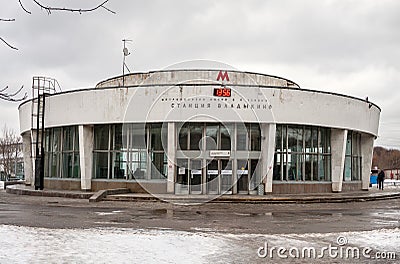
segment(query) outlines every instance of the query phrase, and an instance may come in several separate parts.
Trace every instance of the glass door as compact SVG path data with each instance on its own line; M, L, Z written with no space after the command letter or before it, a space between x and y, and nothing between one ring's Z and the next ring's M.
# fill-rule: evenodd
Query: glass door
M190 176L189 180L190 188L190 193L193 194L201 194L202 192L202 173L201 160L191 160L190 165Z
M187 194L189 193L188 184L188 178L189 174L188 165L188 160L186 159L177 159L177 169L176 167L177 175L176 181L175 188L176 186L175 190L176 194Z
M238 160L237 163L237 187L238 193L247 194L248 194L249 180L248 165L248 161L246 160Z
M210 194L219 194L219 179L218 174L219 176L218 169L218 160L210 160L212 161L208 161L206 176L206 181L207 193Z
M232 193L232 160L227 160L221 159L223 160L219 160L220 166L220 173L221 181L220 179L221 187L220 189L222 194L227 194Z

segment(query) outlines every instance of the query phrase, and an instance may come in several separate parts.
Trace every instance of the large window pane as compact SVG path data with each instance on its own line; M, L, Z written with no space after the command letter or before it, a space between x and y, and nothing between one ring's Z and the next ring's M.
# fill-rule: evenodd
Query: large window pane
M129 142L129 147L131 150L135 150L146 149L146 141L147 143L146 134L146 128L144 124L130 124L128 130L130 135Z
M206 149L209 150L214 150L218 149L218 138L219 126L215 124L206 124Z
M280 125L276 125L276 132L275 147L275 151L279 152L282 151L282 126Z
M189 128L187 123L180 127L179 132L179 149L183 150L187 150L188 148L188 140Z
M260 151L261 149L261 132L259 124L251 124L250 127L250 137L251 143L250 143L252 152L253 151Z
M112 156L113 156L113 178L118 179L122 179L126 178L126 170L127 154L124 152L114 152Z
M305 149L306 154L307 153L309 153L313 152L312 149L312 132L311 127L305 127L304 132Z
M122 125L120 124L116 125L115 125L113 129L113 139L114 143L113 150L122 150L123 146L123 140Z
M221 125L220 128L220 134L221 142L220 149L223 150L231 150L231 137L230 137L233 130L232 129L231 125Z
M103 179L107 179L108 177L108 153L106 152L104 153L94 153L94 178Z
M161 134L162 128L162 124L152 124L150 128L150 132L151 150L157 150L162 151L163 149L162 138Z
M73 149L74 131L73 127L64 127L63 132L63 151L72 151Z
M238 123L237 126L237 150L248 150L248 135L249 137L248 132L245 125L242 123Z
M72 177L73 159L73 153L63 153L63 178L70 178Z
M281 159L282 155L283 154L277 153L274 156L274 161L273 176L273 180L282 180L281 176L281 170L282 162L281 164L282 157Z
M292 127L288 127L288 152L302 152L303 146L303 132L302 128Z
M107 125L96 125L94 128L94 149L97 150L108 150L109 148L109 126Z
M165 154L163 153L152 153L152 165L153 163L152 173L151 175L152 179L161 179L166 178L167 174L167 158Z
M202 141L201 141L203 130L203 124L201 123L192 123L190 126L190 150L200 150L200 145Z

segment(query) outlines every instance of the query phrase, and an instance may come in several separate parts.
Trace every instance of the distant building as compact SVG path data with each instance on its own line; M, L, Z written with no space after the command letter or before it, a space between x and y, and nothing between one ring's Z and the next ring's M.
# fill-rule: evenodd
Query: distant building
M45 139L45 188L85 190L94 190L122 187L130 188L134 192L170 193L179 194L239 194L335 192L368 189L374 140L377 136L381 109L369 101L344 95L300 88L297 84L284 78L262 74L226 70L166 70L143 73L135 73L102 81L95 88L76 90L50 95L46 98L45 121L46 132ZM28 184L33 184L32 137L31 115L32 101L28 100L19 106L20 126L24 144L25 173Z

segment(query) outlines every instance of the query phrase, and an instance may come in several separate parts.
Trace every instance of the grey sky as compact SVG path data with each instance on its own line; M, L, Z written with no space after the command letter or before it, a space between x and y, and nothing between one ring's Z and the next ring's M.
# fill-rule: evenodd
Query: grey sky
M8 85L16 89L23 84L30 97L32 77L37 75L57 78L63 90L92 87L101 80L121 74L122 54L122 38L134 39L128 46L132 54L127 57L127 63L131 70L142 71L161 69L177 62L198 59L216 60L231 65L239 70L252 71L280 76L293 80L303 88L335 92L363 98L367 97L382 108L379 139L374 144L400 148L400 105L400 92L396 85L400 82L400 0L340 0L210 1L177 1L169 0L131 1L111 0L107 6L118 13L114 15L104 10L82 14L54 12L49 16L29 0L22 0L26 7L33 12L30 16L20 8L17 0L0 0L1 7L0 18L16 18L15 22L0 22L0 36L19 48L19 52L12 50L0 43L0 88ZM17 103L0 102L0 126L5 124L18 130ZM59 6L84 8L93 6L102 1L57 1Z

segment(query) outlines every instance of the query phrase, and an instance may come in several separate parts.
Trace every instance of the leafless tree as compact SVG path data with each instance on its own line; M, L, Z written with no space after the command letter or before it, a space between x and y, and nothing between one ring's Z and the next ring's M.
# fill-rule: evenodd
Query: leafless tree
M9 128L5 125L2 130L2 134L0 138L0 167L2 172L7 176L11 175L14 170L19 157L22 151L22 144L21 137L17 135L15 131Z
M8 92L9 88L8 86L4 87L6 88L0 89L0 100L3 100L13 102L17 102L25 100L27 98L27 94L25 91L25 93L22 97L20 94L23 88L23 85L21 88L14 92L10 93ZM17 97L18 96L20 97Z
M115 14L115 12L110 9L106 5L109 0L106 0L91 8L84 9L80 8L75 8L59 7L51 6L43 4L39 1L35 0L29 0L31 1L43 10L49 15L53 12L58 12L56 11L65 12L71 12L78 13L83 14L81 13L91 12L99 9L103 9L111 13ZM0 90L0 100L3 100L16 102L21 101L26 99L27 95L26 93L22 96L19 95L22 90L23 86L14 93L8 93L8 86ZM16 46L12 44L2 37L0 35L0 41L4 44L9 48L13 50L19 50ZM28 14L32 14L23 4L22 0L18 0L19 5L24 12ZM16 20L13 18L0 18L0 22L13 22Z
M50 15L53 12L61 11L64 12L69 12L82 13L91 12L99 9L103 9L111 13L115 14L115 12L107 7L106 6L109 0L106 0L95 6L91 8L81 9L83 8L81 8L58 7L46 5L36 0L30 0L39 7ZM19 49L15 46L11 44L2 37L0 35L0 40L11 49L17 50ZM23 0L18 0L20 6L27 14L31 14L31 10L30 12L24 5L22 1ZM16 20L13 18L0 18L0 22L13 22Z

